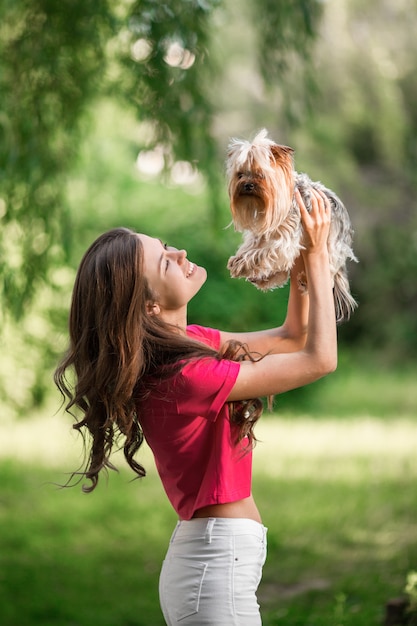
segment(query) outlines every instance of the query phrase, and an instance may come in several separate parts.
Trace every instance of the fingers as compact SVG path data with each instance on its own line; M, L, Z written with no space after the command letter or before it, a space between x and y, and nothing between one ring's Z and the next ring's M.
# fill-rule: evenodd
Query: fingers
M326 245L329 233L331 220L331 207L330 202L326 195L319 190L313 188L311 191L311 210L308 212L304 202L299 191L296 191L296 198L300 211L300 215L303 226L303 241L304 250L312 252L316 250L324 248Z
M302 197L300 192L298 188L296 188L295 191L295 197L300 210L301 214L306 213L308 213L306 208Z
M313 207L321 212L330 212L330 202L327 196L320 190L312 189L311 199L312 209Z
M319 215L325 216L327 215L330 220L331 206L329 198L320 190L312 188L311 191L311 208L310 213L307 209L300 193L298 189L295 190L295 195L297 203L299 207L302 220L305 221L308 217L312 218Z

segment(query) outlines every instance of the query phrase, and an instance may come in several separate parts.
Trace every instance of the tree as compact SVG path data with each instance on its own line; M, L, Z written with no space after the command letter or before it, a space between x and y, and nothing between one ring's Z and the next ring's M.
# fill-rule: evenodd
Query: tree
M205 176L209 196L201 223L182 226L194 246L198 227L204 242L198 241L198 252L209 266L213 293L202 294L200 313L209 314L208 300L213 303L210 322L271 325L277 320L276 300L263 293L262 304L256 303L257 291L236 281L224 288L226 254L231 240L221 230L228 222L228 208L222 172L226 139L232 135L248 136L264 125L274 138L295 148L295 167L334 188L347 205L355 224L355 250L361 263L351 271L352 285L361 305L349 324L340 329L342 344L389 348L397 355L415 355L417 350L416 223L415 201L417 180L415 170L417 119L415 12L405 3L347 0L325 3L318 0L165 0L3 0L0 7L0 293L2 309L11 325L2 352L17 350L20 365L0 369L0 396L8 391L29 358L32 370L25 380L27 405L42 400L57 353L66 347L58 341L64 331L74 267L81 249L95 232L94 203L77 196L82 206L77 212L67 190L68 182L93 181L98 190L105 176L122 189L130 184L121 176L116 182L111 159L104 163L104 155L89 154L89 161L80 157L103 98L119 103L123 116L136 118L146 133L126 139L129 166L139 151L156 149L164 156L167 173L175 161L186 161ZM172 240L180 231L172 225ZM16 405L22 393L16 389Z
M22 315L25 303L30 302L39 281L45 279L49 265L59 261L68 245L68 219L62 194L63 180L73 161L81 129L82 115L86 107L101 86L101 77L105 64L105 42L112 30L112 17L106 2L97 3L92 0L64 0L58 3L51 0L11 0L2 3L0 11L0 44L1 48L0 67L0 202L2 216L0 238L0 265L2 306L18 318Z
M150 145L163 144L167 158L173 153L176 158L197 163L207 178L211 189L214 223L219 209L219 189L218 148L212 126L217 104L212 91L221 68L213 64L210 46L214 18L226 2L219 0L137 0L129 4L116 0L4 0L0 8L0 210L1 220L0 243L1 306L19 319L30 302L40 282L46 281L49 267L63 262L71 243L71 218L67 211L63 194L65 180L77 155L77 147L88 122L86 114L92 102L105 93L121 99L135 110L140 121L148 120L152 127ZM308 41L313 38L319 13L315 0L297 0L287 3L263 0L257 4L257 20L269 44L260 38L260 61L266 80L277 81L285 68L284 60L277 65L278 72L268 70L291 51L293 55L308 57Z

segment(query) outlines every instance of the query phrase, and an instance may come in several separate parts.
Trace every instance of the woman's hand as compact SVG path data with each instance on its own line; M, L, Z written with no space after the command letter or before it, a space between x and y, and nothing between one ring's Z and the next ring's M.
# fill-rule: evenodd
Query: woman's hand
M308 283L309 299L307 333L305 341L301 341L299 349L295 351L270 353L257 362L242 362L237 380L228 399L233 401L277 394L308 384L333 371L337 365L337 342L336 325L331 276L327 243L330 227L330 203L324 195L314 190L312 194L312 208L309 214L300 195L296 192L297 200L305 233L303 243L305 247L303 254ZM304 320L305 311L302 316Z
M324 251L327 247L327 242L330 230L331 216L331 211L330 202L326 195L318 190L312 189L311 204L311 211L308 213L298 188L295 195L299 209L304 231L303 237L304 255Z

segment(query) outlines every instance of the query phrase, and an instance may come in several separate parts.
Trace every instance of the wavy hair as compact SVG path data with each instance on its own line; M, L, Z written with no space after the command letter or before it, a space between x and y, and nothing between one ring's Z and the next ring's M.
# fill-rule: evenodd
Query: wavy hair
M143 248L140 239L134 231L126 228L115 228L101 235L89 248L82 259L75 280L69 317L69 349L54 373L54 380L63 397L65 410L77 420L73 427L84 435L85 462L82 469L72 473L67 485L77 476L88 479L91 483L83 485L83 491L90 492L96 488L101 470L117 469L109 460L114 446L122 439L123 453L128 464L139 478L146 475L145 468L134 459L144 439L138 413L139 401L149 390L149 380L173 375L181 368L186 360L209 355L233 360L254 359L241 344L233 342L222 353L180 334L177 328L148 313L148 306L157 300L144 274ZM258 399L237 403L230 403L231 420L240 426L238 440L248 437L248 447L255 444L253 428L262 411L262 402ZM89 435L90 444L88 452L85 434Z

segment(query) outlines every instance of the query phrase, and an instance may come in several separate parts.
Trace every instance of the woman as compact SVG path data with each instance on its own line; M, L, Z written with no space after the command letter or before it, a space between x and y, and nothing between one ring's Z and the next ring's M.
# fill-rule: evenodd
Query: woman
M66 410L78 409L82 417L73 427L91 434L91 447L83 476L91 481L82 488L90 492L96 487L101 469L114 468L109 458L116 439L122 438L126 461L139 477L146 472L134 457L145 437L153 452L164 489L179 518L160 576L160 601L167 625L258 626L261 622L256 594L266 553L266 532L251 492L253 428L263 408L259 397L281 393L316 380L335 369L337 358L336 328L327 245L330 222L329 200L318 192L313 195L311 213L307 212L299 193L297 197L305 232L305 247L292 272L287 317L281 328L249 333L230 333L187 324L187 304L206 281L206 271L188 260L185 251L166 246L159 240L124 229L114 229L98 238L84 256L76 277L70 315L70 348L54 377L58 387L68 399ZM302 294L297 284L300 272L306 272L309 296ZM66 374L69 367L75 370L75 388L67 383Z

